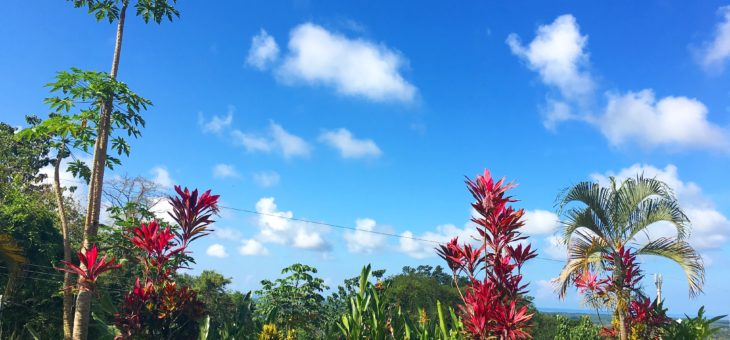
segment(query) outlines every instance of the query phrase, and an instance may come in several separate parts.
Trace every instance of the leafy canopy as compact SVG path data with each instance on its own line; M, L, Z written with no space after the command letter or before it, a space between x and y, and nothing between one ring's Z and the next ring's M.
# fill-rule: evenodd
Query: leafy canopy
M19 133L19 137L30 140L35 139L43 139L50 140L51 146L64 154L61 158L70 155L71 149L77 149L87 154L93 146L97 137L100 119L101 106L106 102L111 102L111 148L118 156L130 154L130 146L126 138L131 137L138 138L141 134L140 128L146 125L141 113L153 104L150 101L136 94L125 83L112 79L106 72L86 71L72 67L69 71L58 72L54 81L46 85L54 95L44 100L51 110L49 118ZM79 159L74 156L72 161L68 163L68 170L76 177L80 177L88 182L91 174L89 167ZM122 162L118 158L108 155L106 159L106 166L111 169Z
M145 23L153 21L159 24L166 18L170 21L173 21L173 17L179 17L180 13L174 6L177 0L137 0L134 6L137 16L141 16ZM86 7L89 13L94 15L97 21L106 19L111 23L119 19L120 13L120 5L125 6L129 3L129 0L68 0L73 2L74 7L78 8L82 7Z

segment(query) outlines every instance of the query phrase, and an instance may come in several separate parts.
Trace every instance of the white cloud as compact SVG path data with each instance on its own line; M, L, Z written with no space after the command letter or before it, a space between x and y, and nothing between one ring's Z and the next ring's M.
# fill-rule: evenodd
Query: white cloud
M224 246L220 244L212 244L207 248L206 253L207 255L212 257L223 258L228 257L228 255L226 251Z
M280 176L277 172L273 171L264 171L260 172L257 172L252 175L255 183L260 186L265 188L270 187L277 185L280 181Z
M238 177L239 175L236 171L233 165L225 164L218 164L214 166L213 171L213 176L216 178L225 178Z
M59 176L59 182L62 189L69 189L75 186L75 190L69 194L74 200L78 202L84 207L88 202L88 186L82 178L75 178L71 172L67 171L69 161L70 162L74 160L71 158L66 158L61 161ZM44 184L53 185L54 175L54 166L50 164L39 170L39 173L45 175ZM79 160L91 168L92 161L91 157L74 157Z
M204 132L209 133L220 133L231 125L233 120L233 115L235 111L235 106L229 105L227 115L223 117L215 115L212 117L210 121L206 121L202 113L198 113L198 122Z
M567 247L562 241L560 237L555 235L551 235L541 240L536 238L533 244L533 248L536 248L539 254L540 255L544 255L550 258L558 260L566 260L568 256L567 251Z
M612 145L637 143L646 147L662 146L729 149L730 145L727 131L708 121L708 111L704 104L697 100L681 96L669 96L656 100L653 91L649 89L637 92L628 92L620 95L608 93L607 107L596 111L603 113L596 115L591 99L595 91L595 82L589 70L589 54L586 50L588 36L582 34L574 16L567 14L559 17L551 24L540 26L534 39L524 47L516 34L510 34L506 40L513 53L524 61L529 68L539 73L543 83L558 90L560 95L547 95L547 103L543 107L545 127L552 130L562 121L580 120L596 126ZM727 23L727 50L730 54L730 23ZM730 8L726 13L730 18Z
M409 102L413 100L417 91L415 87L403 78L399 70L407 63L399 53L383 45L360 39L351 39L343 35L331 32L320 26L310 23L305 23L293 28L288 45L289 52L277 72L280 79L288 83L301 82L312 84L321 84L333 87L341 94L364 97L374 101L396 101Z
M279 50L278 46L273 37L268 34L265 30L261 29L258 35L254 36L252 39L246 63L258 69L263 70L270 66L278 58Z
M574 99L589 95L593 90L594 82L590 74L586 69L589 64L589 54L583 50L587 43L588 37L581 34L575 18L568 14L557 17L553 23L540 26L537 31L536 36L527 46L523 46L518 36L513 33L509 35L506 42L511 49L512 53L524 60L529 68L539 73L543 82L547 85L555 86L565 98Z
M231 137L233 138L235 143L242 145L248 152L268 152L272 151L274 147L270 140L267 139L267 138L241 132L240 130L233 130L231 133Z
M150 207L150 211L155 215L157 219L162 220L168 223L173 224L178 223L169 215L173 210L172 206L169 201L168 197L161 197L153 201L157 202L154 206Z
M557 230L560 225L558 216L554 213L549 211L536 209L538 210L525 211L523 219L525 221L525 225L519 230L528 235L542 235L551 234Z
M373 233L377 224L375 220L367 218L356 220L356 231L347 231L343 234L347 244L348 251L354 253L370 253L382 247L385 243L385 235Z
M257 223L260 229L260 234L256 237L261 241L293 246L299 248L313 250L326 251L330 250L331 246L320 234L329 229L319 228L309 223L293 220L293 212L289 211L279 211L277 206L273 197L266 197L259 200L256 204L256 210L259 214Z
M246 256L268 255L269 253L268 249L261 243L253 239L242 240L242 245L238 249L240 254Z
M687 182L680 179L676 165L671 164L662 169L649 165L635 164L618 172L608 172L604 174L591 174L592 178L600 183L608 183L608 176L614 176L620 180L642 174L646 177L656 178L664 182L673 189L685 213L691 221L692 229L689 241L696 249L704 250L718 248L725 244L730 237L730 220L715 208L713 201L704 195L701 188L694 182ZM672 235L671 230L659 225L650 229L652 237Z
M356 139L349 130L342 128L335 130L325 131L320 134L319 140L339 150L340 154L343 158L351 158L378 157L383 153L374 141L370 139Z
M311 154L311 146L302 138L288 132L280 125L272 121L269 126L269 130L266 136L262 136L243 132L239 130L235 130L231 132L231 136L237 144L243 145L247 152L262 152L269 153L275 151L281 154L284 158L307 157Z
M240 239L242 236L241 232L236 229L232 228L222 228L216 227L211 235L214 237L219 239L235 241Z
M152 181L154 182L163 188L172 188L175 181L171 177L168 171L164 167L160 166L156 166L150 171L153 175Z
M276 144L284 157L284 158L299 157L308 157L311 151L311 147L301 138L295 135L289 133L279 125L271 121L270 127L273 138Z
M714 39L710 42L706 43L700 54L700 62L707 70L722 70L724 64L730 57L730 6L724 6L719 9L719 12L723 19L720 23L718 23L715 29Z
M414 258L421 259L436 256L436 250L437 244L433 242L444 243L449 241L453 238L458 236L461 242L470 242L477 233L472 224L468 223L463 228L459 228L451 224L438 225L435 232L428 231L420 235L416 235L410 231L406 231L401 234L400 245L400 251Z
M601 131L612 144L617 145L633 142L646 146L657 146L661 145L674 146L723 148L728 146L728 139L725 131L707 120L707 109L705 105L695 99L684 97L666 97L656 100L652 90L644 90L639 92L632 92L622 95L609 95L609 100L605 113L595 121Z
M533 282L536 284L536 291L535 295L539 298L553 298L557 295L556 293L556 289L555 285L552 280L547 280L541 279Z

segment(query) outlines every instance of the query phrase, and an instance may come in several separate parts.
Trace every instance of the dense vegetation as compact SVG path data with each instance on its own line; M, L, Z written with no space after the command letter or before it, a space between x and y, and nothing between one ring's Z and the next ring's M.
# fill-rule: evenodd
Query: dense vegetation
M315 266L297 263L282 269L280 277L261 280L261 289L243 293L229 289L232 280L210 269L193 276L183 271L196 265L188 245L211 233L218 208L218 195L175 185L175 194L165 198L155 183L140 177L105 178L105 170L123 166L120 157L132 154L127 138L140 137L145 123L143 113L153 104L116 79L128 6L146 22L159 22L179 16L174 0L73 0L73 5L118 26L110 73L75 69L58 72L49 86L48 118L27 117L27 128L20 130L0 122L0 285L0 338L17 339L486 339L706 339L721 333L716 323L723 317L706 317L703 309L679 322L669 318L660 300L650 298L639 286L643 275L638 255L656 255L677 263L685 272L691 295L701 293L704 282L703 260L686 241L690 223L669 187L656 179L638 177L620 181L612 178L609 186L585 181L564 190L559 207L564 221L563 240L568 248L568 260L558 279L561 296L574 287L591 307L611 314L605 325L585 316L574 318L537 312L529 293L529 282L523 279L523 265L538 255L522 232L524 211L513 207L514 200L508 193L513 184L493 179L488 171L466 182L471 196L477 240L452 240L433 249L444 261L445 267L424 265L391 274L367 266L337 287L327 287ZM637 247L635 238L657 221L671 224L677 235L651 240ZM88 205L84 207L73 195L77 184L61 183L60 173L72 173L78 184L88 185ZM150 210L161 198L169 201L173 223L163 221ZM90 167L76 156L80 151L94 156ZM98 222L103 208L113 220L108 226Z
M298 263L283 269L281 277L261 281L261 290L246 293L230 290L231 279L208 269L197 275L190 275L173 269L194 264L184 248L192 241L207 234L216 210L217 196L180 189L170 204L175 208L176 224L158 223L149 209L161 192L150 180L123 177L106 183L113 225L102 225L95 246L101 251L85 264L97 272L75 268L85 281L82 288L93 292L92 311L88 333L90 338L115 338L300 339L420 338L459 339L473 338L470 324L463 321L470 313L462 299L478 291L469 286L475 278L463 274L463 270L476 271L485 248L460 247L454 242L444 245L440 251L452 273L439 266L404 267L400 274L364 268L360 276L346 280L336 287L327 287L313 266ZM60 224L52 186L47 184L41 169L52 162L52 141L18 138L15 129L3 123L0 127L1 150L0 221L3 297L2 332L10 338L59 338L63 336L62 313L63 274L53 268L62 266L63 246ZM666 339L707 338L721 330L714 325L718 318L706 318L703 310L681 323L669 321L659 303L642 307L641 291L633 290L637 294L627 310L632 338L660 336ZM516 301L529 317L519 329L537 339L586 339L619 336L612 328L594 323L589 317L575 318L537 312L526 291L519 291ZM480 222L490 228L490 223L504 227L501 219L508 218L513 228L519 229L520 211L511 210L498 202L486 204L480 201L486 198L509 201L502 183L490 182L490 177L480 176L472 185L478 206L503 206L503 212L485 211ZM70 244L78 250L82 243L83 210L66 188L63 202L70 228ZM595 276L576 275L575 285L586 295L609 289ZM622 263L634 275L641 275L635 257L626 251L618 251ZM531 255L528 248L514 248L506 253ZM639 323L642 310L649 313ZM36 125L39 120L30 117L28 121ZM75 267L78 261L71 261L68 268ZM480 270L495 270L493 265ZM512 232L510 238L521 237Z

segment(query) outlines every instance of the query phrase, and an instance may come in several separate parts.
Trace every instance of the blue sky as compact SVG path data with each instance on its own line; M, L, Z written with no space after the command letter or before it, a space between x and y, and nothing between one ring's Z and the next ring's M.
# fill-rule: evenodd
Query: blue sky
M218 192L226 206L440 241L469 232L470 198L462 178L479 174L484 168L520 183L514 194L528 213L527 231L543 259L533 261L525 271L539 307L579 308L576 295L560 302L550 290L549 281L562 268L560 247L551 242L558 228L553 203L560 190L582 179L604 180L607 175L630 176L640 172L657 176L672 185L695 226L691 241L705 257L707 268L706 294L690 301L680 270L668 262L643 258L645 274L664 273L666 302L672 313L693 313L703 304L714 314L727 314L726 261L730 260L730 188L725 175L730 162L730 8L726 2L677 3L668 1L592 3L471 4L427 1L416 7L384 1L356 3L295 1L258 4L231 1L179 2L181 18L172 23L146 25L131 16L125 32L119 78L155 104L145 115L148 124L118 174L145 175L165 185L176 183ZM395 274L403 265L441 264L430 244L223 210L217 233L199 242L194 249L198 262L196 271L211 267L234 279L234 289L256 289L260 279L276 277L281 268L297 261L315 265L331 287L356 274L366 262ZM108 71L113 47L114 28L63 1L23 1L0 14L0 118L22 127L24 114L45 115L45 87L56 71L72 67ZM667 232L657 227L653 236Z

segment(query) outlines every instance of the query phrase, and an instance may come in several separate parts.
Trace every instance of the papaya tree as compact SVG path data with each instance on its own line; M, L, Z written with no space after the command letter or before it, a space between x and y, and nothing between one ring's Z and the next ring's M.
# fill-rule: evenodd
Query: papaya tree
M141 134L140 128L144 126L145 122L140 113L152 103L130 90L126 84L116 81L104 72L84 71L73 67L70 71L62 71L57 74L54 82L48 83L52 96L44 100L51 110L48 118L34 124L18 133L18 138L32 140L45 140L56 154L51 161L53 168L53 186L63 239L64 261L72 261L72 255L69 224L65 206L60 175L62 164L65 159L70 159L65 170L89 183L93 171L74 152L88 153L95 143L100 122L98 113L103 103L111 101L113 108L111 120L112 151L117 155L105 155L105 168L112 168L122 162L114 156L129 155L130 149L126 136L137 137ZM63 313L64 335L67 339L72 336L73 320L73 272L64 272ZM88 292L80 288L79 293L84 293L77 303L85 300ZM89 249L88 240L86 236L83 249Z
M70 0L76 8L85 8L99 21L105 20L112 24L116 22L116 35L111 68L108 78L111 82L116 82L120 60L127 10L131 4L135 10L135 14L141 17L145 23L153 21L159 24L166 18L170 21L175 17L179 17L179 12L174 6L177 0ZM92 165L90 173L88 206L84 229L83 249L87 249L95 238L98 230L104 174L107 162L107 152L111 132L113 128L113 115L120 114L115 110L114 99L110 96L106 96L98 105L98 123L95 136ZM73 339L85 340L88 333L88 324L90 309L90 297L87 292L80 290L77 302L74 320ZM68 332L64 335L68 339ZM140 111L138 106L135 111Z

